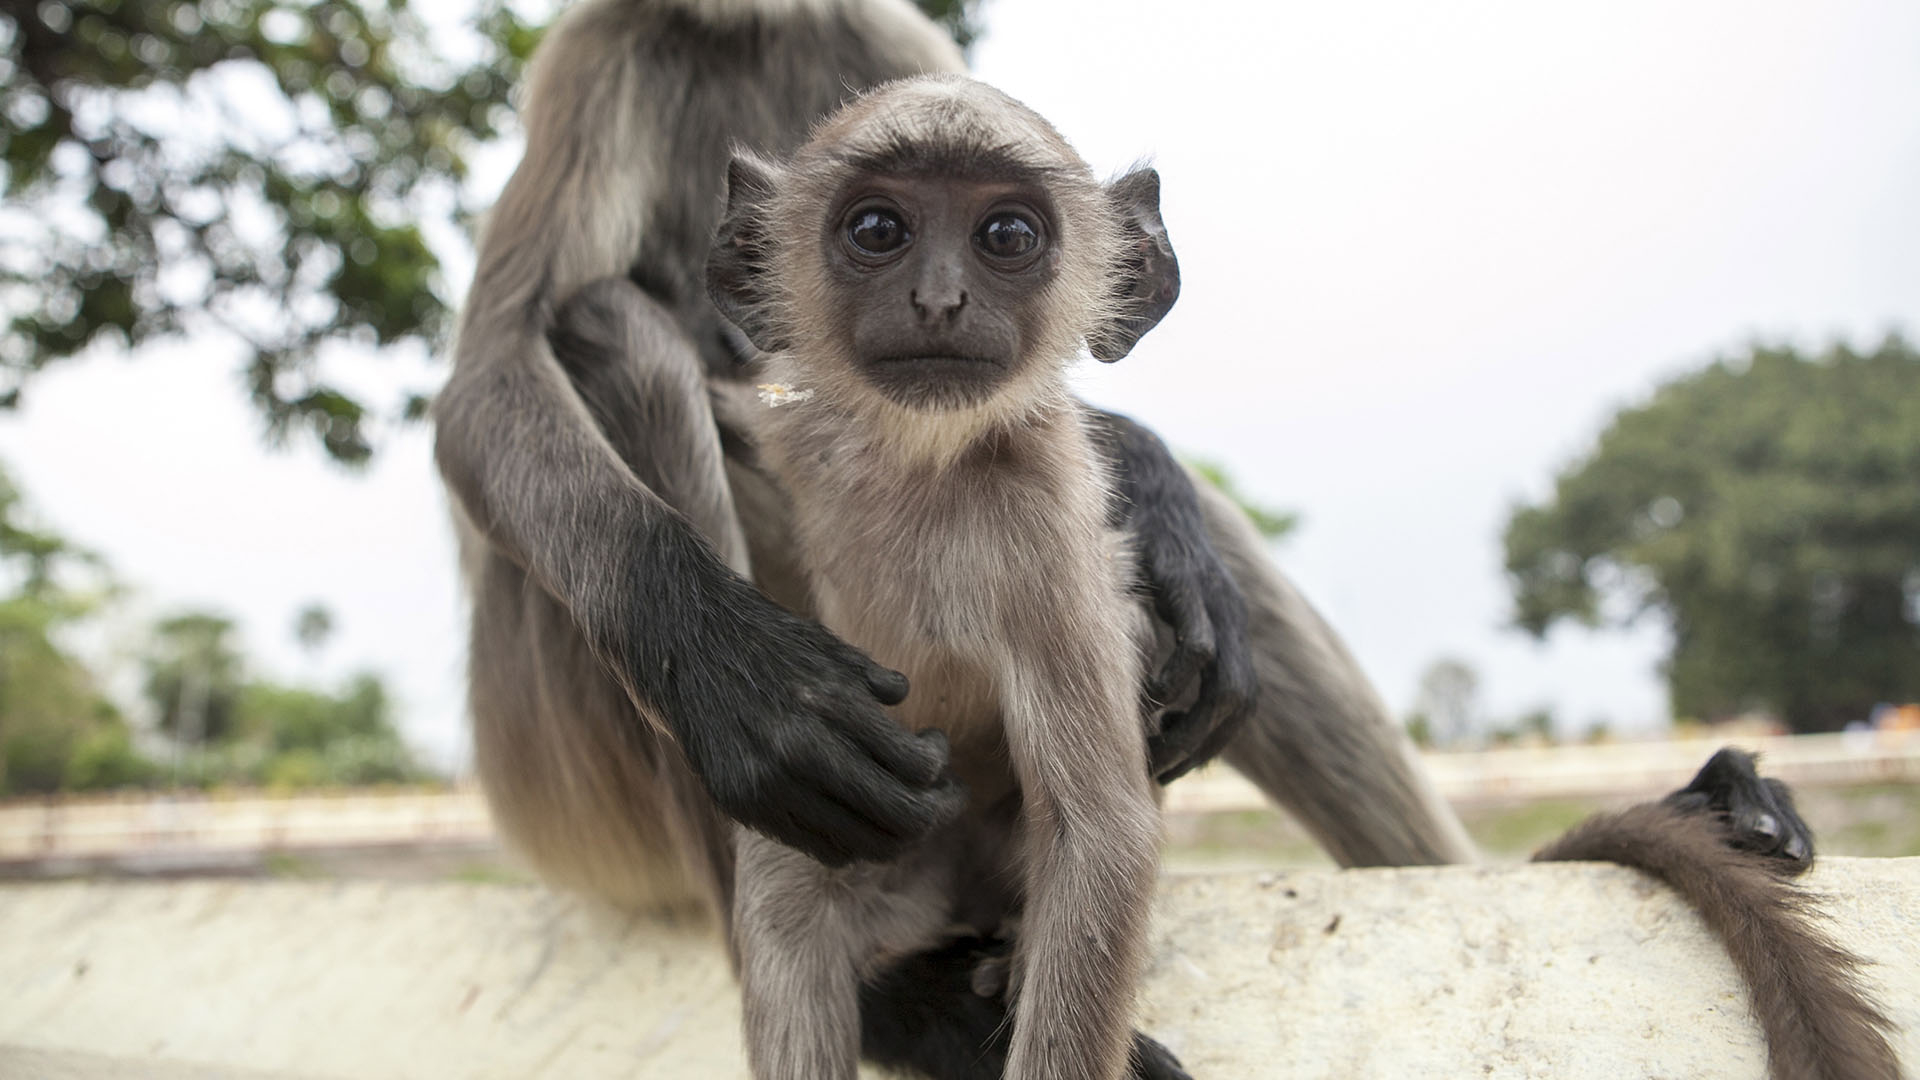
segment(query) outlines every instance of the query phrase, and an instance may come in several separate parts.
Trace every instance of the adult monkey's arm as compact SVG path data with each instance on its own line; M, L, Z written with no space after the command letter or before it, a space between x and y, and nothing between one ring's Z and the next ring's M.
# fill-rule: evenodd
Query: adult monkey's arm
M586 4L554 27L529 76L526 154L491 214L460 328L453 373L435 405L437 463L464 516L485 539L567 609L598 659L629 693L643 718L675 739L724 812L829 862L886 857L959 808L942 743L903 732L879 707L905 696L905 682L807 620L786 613L741 577L746 551L716 455L709 474L671 507L622 464L561 371L544 336L556 305L589 281L625 273L667 178L658 115L634 104L648 99L635 58L643 29L613 5Z
M1242 592L1210 540L1192 478L1156 434L1126 416L1092 409L1095 440L1113 467L1118 488L1110 519L1132 533L1148 595L1158 616L1172 631L1175 648L1145 689L1156 704L1181 700L1191 687L1194 696L1182 709L1166 713L1149 741L1149 766L1157 781L1168 783L1216 756L1230 742L1254 704L1258 688L1247 637L1247 612Z

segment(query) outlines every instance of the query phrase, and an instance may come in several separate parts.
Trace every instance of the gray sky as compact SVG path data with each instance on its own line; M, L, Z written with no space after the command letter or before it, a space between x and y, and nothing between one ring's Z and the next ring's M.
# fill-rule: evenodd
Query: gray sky
M1149 421L1181 450L1223 461L1260 500L1302 512L1306 524L1276 555L1345 636L1394 708L1405 709L1426 663L1452 654L1480 669L1488 711L1507 716L1550 704L1566 725L1654 726L1665 719L1657 627L1622 635L1560 630L1544 647L1502 627L1507 607L1498 532L1515 501L1540 498L1619 406L1641 400L1655 383L1759 337L1815 347L1840 337L1866 345L1896 326L1920 332L1920 6L1904 3L1503 3L1181 4L1157 0L990 0L976 71L1048 115L1102 172L1150 154L1164 177L1165 212L1185 275L1180 306L1127 360L1083 373L1086 395ZM30 384L25 410L0 422L0 452L51 524L107 554L150 612L193 604L235 614L264 665L286 676L308 671L288 629L299 605L318 598L334 608L341 629L322 669L376 668L394 680L416 742L461 761L462 622L444 506L422 430L390 436L369 473L345 475L305 448L266 454L240 388L237 350L208 342L63 365ZM382 392L440 378L424 356L385 368L343 359L356 384ZM477 182L497 190L514 154L492 153Z

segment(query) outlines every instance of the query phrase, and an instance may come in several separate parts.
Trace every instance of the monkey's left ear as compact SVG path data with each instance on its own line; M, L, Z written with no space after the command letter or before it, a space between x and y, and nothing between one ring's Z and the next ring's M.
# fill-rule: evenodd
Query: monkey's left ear
M765 216L775 191L778 167L743 153L736 153L729 163L727 206L709 251L705 271L708 295L723 315L743 332L755 347L765 352L781 352L786 346L769 306L767 267L768 243Z
M1113 362L1127 355L1138 341L1164 317L1176 302L1180 288L1178 264L1160 214L1160 179L1154 168L1140 167L1109 183L1105 194L1123 224L1125 244L1115 290L1116 313L1088 336L1091 355L1104 362Z

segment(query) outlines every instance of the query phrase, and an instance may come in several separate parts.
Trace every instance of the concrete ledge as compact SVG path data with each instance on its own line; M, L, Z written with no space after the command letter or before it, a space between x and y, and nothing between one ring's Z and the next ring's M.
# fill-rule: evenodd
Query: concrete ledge
M743 1077L734 991L726 964L704 925L610 916L536 888L505 886L197 882L182 884L67 884L0 887L0 1077ZM1765 1056L1732 967L1688 911L1659 887L1631 872L1599 865L1174 876L1163 883L1141 1023L1173 1047L1201 1080L1277 1076L1295 1080L1426 1077L1762 1080ZM1909 1077L1920 1064L1920 860L1828 860L1813 874L1842 943L1877 962L1869 974L1897 1021Z

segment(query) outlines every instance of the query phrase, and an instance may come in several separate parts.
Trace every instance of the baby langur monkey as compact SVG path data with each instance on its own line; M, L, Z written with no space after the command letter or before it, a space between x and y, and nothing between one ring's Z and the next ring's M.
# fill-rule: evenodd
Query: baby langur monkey
M832 868L756 832L738 831L734 930L753 1073L764 1080L853 1078L861 1045L860 982L891 960L937 946L958 925L983 934L1018 920L1009 1077L1111 1080L1157 1055L1167 1076L1183 1075L1155 1043L1130 1038L1130 1017L1157 862L1159 824L1137 700L1149 630L1126 591L1131 576L1125 539L1108 526L1109 483L1065 375L1084 345L1102 360L1116 360L1172 306L1179 282L1158 212L1158 175L1141 168L1103 186L1048 122L1000 92L959 76L892 82L844 106L783 164L738 155L706 277L713 301L770 358L753 429L760 464L793 494L796 534L822 623L910 680L913 691L892 712L909 729L944 731L968 799L957 818L894 862Z

